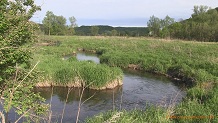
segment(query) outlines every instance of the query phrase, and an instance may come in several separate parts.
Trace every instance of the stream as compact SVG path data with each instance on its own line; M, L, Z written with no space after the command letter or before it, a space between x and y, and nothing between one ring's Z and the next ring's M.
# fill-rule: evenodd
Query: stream
M184 91L179 87L173 84L170 80L165 77L146 73L142 73L137 71L131 70L124 70L123 85L110 90L94 90L86 89L83 94L82 101L83 103L81 107L80 112L79 121L84 121L87 117L91 117L100 113L101 112L105 112L109 110L118 109L116 110L124 109L128 110L137 109L145 109L146 106L150 104L166 107L171 104L176 104L180 102L185 95L185 91ZM42 97L46 98L46 103L51 104L52 118L52 122L61 122L62 113L65 105L63 121L64 123L68 123L75 122L77 115L79 102L80 98L79 96L83 90L80 88L74 88L56 87L51 88L37 88L36 92L40 92ZM99 58L95 55L91 55L83 53L78 53L76 57L79 60L91 60L98 64L100 63ZM68 94L68 98L66 103L67 94ZM67 60L67 57L63 58Z

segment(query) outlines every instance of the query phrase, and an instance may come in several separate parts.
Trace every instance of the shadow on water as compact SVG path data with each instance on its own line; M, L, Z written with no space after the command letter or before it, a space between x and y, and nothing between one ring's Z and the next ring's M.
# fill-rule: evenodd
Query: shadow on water
M117 87L111 90L103 90L99 91L87 89L85 90L83 95L82 102L89 98L89 97L94 96L84 103L81 108L80 115L79 119L82 121L86 118L97 114L103 112L114 109L124 109L128 110L135 109L141 109L145 108L147 104L152 104L156 105L167 106L171 104L175 104L181 101L185 94L179 87L174 85L170 80L165 77L161 76L156 76L152 74L147 73L143 73L132 70L124 70L123 86ZM47 99L46 103L51 103L51 108L54 116L52 120L60 122L61 115L67 95L69 88L59 87L53 87L53 95L51 96L52 92L52 88L37 88L36 91L41 93L42 96ZM79 100L81 93L81 88L72 88L69 94L68 100L66 104L65 112L63 122L71 122L76 120L77 111L78 111ZM78 53L76 57L79 60L91 60L99 64L99 58L95 55L91 55L82 53Z

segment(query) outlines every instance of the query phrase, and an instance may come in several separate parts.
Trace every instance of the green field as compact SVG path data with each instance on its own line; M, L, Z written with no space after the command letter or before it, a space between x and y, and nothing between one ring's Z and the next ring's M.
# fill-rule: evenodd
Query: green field
M158 108L157 107L148 109L144 112L140 111L114 111L103 114L100 115L87 120L87 122L101 122L113 119L118 122L199 122L218 122L217 118L218 112L218 88L217 84L218 80L218 43L206 43L190 41L166 40L139 38L115 37L80 37L76 36L74 37L58 36L46 37L42 36L35 47L33 59L33 63L40 59L39 70L44 71L42 80L54 81L64 83L71 81L72 76L78 76L77 73L88 83L96 83L97 88L98 87L102 86L109 81L108 78L115 78L122 75L122 71L118 68L127 68L133 66L137 69L143 72L149 72L164 75L181 84L185 84L187 87L187 96L179 105L174 106L172 102L172 106L166 109ZM95 63L83 62L79 62L73 58L69 60L60 60L63 56L77 52L77 49L82 49L87 52L95 52L100 55L100 60L103 65L96 65ZM50 46L41 46L41 44L47 42ZM91 71L83 71L84 67ZM69 69L69 66L76 66ZM102 75L103 71L107 76ZM102 84L101 80L105 80ZM89 75L94 72L97 73ZM98 72L100 69L102 72Z

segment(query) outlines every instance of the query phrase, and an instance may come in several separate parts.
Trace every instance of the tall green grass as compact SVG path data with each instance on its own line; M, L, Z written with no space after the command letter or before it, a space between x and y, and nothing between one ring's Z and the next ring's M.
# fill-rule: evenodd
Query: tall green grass
M35 56L34 60L35 59L42 59L37 67L40 72L41 70L42 75L41 82L45 82L48 81L58 85L63 85L63 86L71 83L75 83L77 80L83 81L84 86L88 86L95 87L99 88L104 86L108 83L114 81L112 80L118 79L122 80L122 70L118 68L114 67L110 67L106 65L97 64L93 62L82 61L78 61L74 58L71 58L67 60L64 60L58 57L56 57L52 55L38 55L38 57Z
M112 110L105 113L100 113L100 114L95 116L91 118L86 119L85 122L86 123L122 123L151 123L149 122L156 123L167 123L171 121L167 118L168 116L167 112L162 108L158 108L154 106L151 106L145 110L137 110L127 111L123 110L119 111L118 110L112 111Z

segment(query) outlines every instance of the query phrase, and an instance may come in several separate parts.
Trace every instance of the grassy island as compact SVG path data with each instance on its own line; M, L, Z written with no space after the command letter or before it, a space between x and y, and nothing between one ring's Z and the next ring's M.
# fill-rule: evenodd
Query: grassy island
M64 48L64 50L67 52L63 52L63 46L62 48L61 44L60 46L52 46L44 45L45 44L50 44L48 43L41 43L42 45L37 45L36 48L33 61L35 61L34 62L38 60L40 61L37 67L37 69L41 72L41 76L39 79L39 83L36 84L36 87L48 87L53 86L74 87L85 87L87 88L100 90L103 89L111 89L123 84L122 81L122 75L123 73L121 69L117 67L110 67L104 64L97 64L91 61L78 61L75 56L72 56L76 54L75 53L71 48ZM71 52L71 54L74 54L68 59L64 59L64 55Z

